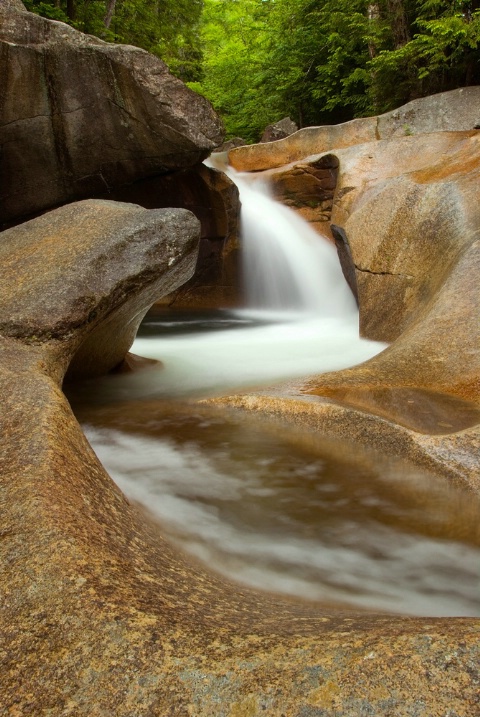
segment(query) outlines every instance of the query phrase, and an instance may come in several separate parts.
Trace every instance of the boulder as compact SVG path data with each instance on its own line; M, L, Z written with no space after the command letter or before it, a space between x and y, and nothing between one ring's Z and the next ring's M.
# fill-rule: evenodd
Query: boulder
M390 342L396 340L423 315L425 309L454 270L459 258L477 241L480 224L480 208L475 198L480 175L480 138L475 131L410 136L354 147L336 152L340 165L332 222L343 227L348 238L356 269L360 307L361 333L368 337ZM463 342L470 339L464 325L461 331ZM477 296L472 283L470 297L475 303ZM444 317L451 324L454 331L456 320ZM437 347L432 343L430 352L437 354Z
M234 168L240 171L259 171L290 164L309 156L377 140L394 138L422 133L431 133L441 131L467 131L473 129L479 120L480 88L475 86L462 88L415 100L400 108L380 116L356 119L343 124L304 128L287 137L272 144L257 144L234 149L229 152L229 161Z
M223 152L227 152L234 148L246 145L246 141L239 137L235 137L226 141L216 148L215 152L219 153Z
M365 142L376 140L376 117L356 119L344 124L318 127L306 127L283 139L270 143L262 143L231 149L228 154L230 164L238 171L260 171L284 166L303 159L308 156Z
M199 233L199 222L190 212L180 209L147 210L135 205L96 200L85 200L53 211L0 234L0 260L3 270L0 292L0 333L29 345L45 347L45 352L55 354L59 372L68 365L70 375L83 376L105 373L121 362L134 340L140 320L154 301L184 283L193 273L197 256Z
M298 127L288 116L279 121L266 127L260 140L261 143L275 141L286 137L292 134L298 130Z
M235 306L241 304L239 232L239 214L240 208L237 186L222 172L203 164L194 168L142 180L108 194L112 199L136 203L148 208L169 207L179 207L188 209L196 215L201 225L201 238L197 263L194 276L171 294L162 297L159 303L166 305L201 307Z
M79 32L67 25L19 10L18 3L1 3L0 11L0 114L0 224L17 222L21 218L76 199L97 195L144 177L192 166L202 161L223 139L223 126L208 101L190 90L179 80L171 75L162 60L138 48L111 44Z
M26 12L26 9L22 1L23 0L2 0L2 5L4 9L8 9L13 10L20 12Z

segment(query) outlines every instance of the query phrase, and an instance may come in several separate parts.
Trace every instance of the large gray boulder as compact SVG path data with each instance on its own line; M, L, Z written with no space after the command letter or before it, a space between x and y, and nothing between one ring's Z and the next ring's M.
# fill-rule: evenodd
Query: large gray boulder
M275 141L286 137L298 131L298 126L288 117L286 117L275 123L268 125L265 129L260 140L261 143Z
M359 118L343 124L304 128L284 138L272 143L263 143L235 148L229 152L229 160L232 166L239 171L257 171L280 167L312 155L353 146L378 140L385 140L420 134L448 131L466 131L474 129L480 121L480 86L472 86L417 99L395 110L376 117Z
M144 177L194 165L202 161L223 139L223 127L208 101L190 90L179 80L170 74L164 62L141 49L111 44L81 33L62 23L48 20L23 10L20 2L0 2L0 174L0 223L13 222L24 216L76 199L97 195Z
M63 372L69 364L70 375L89 376L104 373L121 363L133 342L141 319L155 300L173 291L187 281L193 273L197 257L200 224L193 214L183 209L163 209L149 210L133 204L96 200L85 200L55 210L0 233L0 264L2 268L2 280L0 284L0 335L43 350L49 355L54 355L58 371Z

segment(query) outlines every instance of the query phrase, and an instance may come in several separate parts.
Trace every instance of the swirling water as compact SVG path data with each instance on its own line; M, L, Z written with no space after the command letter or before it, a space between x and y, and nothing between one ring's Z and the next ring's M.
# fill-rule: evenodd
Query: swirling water
M133 347L134 353L160 360L163 364L125 375L106 377L83 387L71 398L93 448L118 486L157 519L170 539L220 573L250 585L332 605L424 615L480 615L480 562L479 503L474 497L410 466L361 454L347 444L331 446L315 435L303 435L185 400L223 394L346 367L365 361L386 347L381 344L358 339L358 310L341 274L334 249L268 197L242 185L243 225L247 241L246 262L252 280L247 291L249 307L245 310L192 315L151 313Z

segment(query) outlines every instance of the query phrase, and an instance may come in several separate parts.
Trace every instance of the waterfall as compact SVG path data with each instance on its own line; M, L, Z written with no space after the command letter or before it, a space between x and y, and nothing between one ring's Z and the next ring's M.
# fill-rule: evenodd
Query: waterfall
M226 172L239 187L242 208L241 213L242 239L245 268L246 309L227 312L222 330L204 331L191 315L187 320L182 334L182 320L175 316L175 335L168 331L168 318L158 323L159 331L155 337L137 338L132 348L134 353L161 361L163 367L123 377L124 391L131 396L206 396L227 393L238 388L252 388L292 378L348 368L370 358L386 347L382 343L360 339L356 302L344 278L335 247L318 234L299 216L270 197L265 186L225 167L224 154L210 157L207 164Z
M229 170L228 174L239 189L241 205L241 225L246 301L248 307L281 311L289 310L321 317L335 316L350 319L357 313L356 302L343 276L335 247L324 237L320 236L307 222L292 210L272 199L268 192L268 186L262 182L249 183L247 179Z

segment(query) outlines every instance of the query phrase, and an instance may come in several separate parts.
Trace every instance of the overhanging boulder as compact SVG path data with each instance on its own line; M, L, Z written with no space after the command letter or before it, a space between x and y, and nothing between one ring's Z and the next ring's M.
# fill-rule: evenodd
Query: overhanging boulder
M0 8L0 208L0 223L15 222L20 218L76 199L97 195L144 177L192 166L200 162L222 141L224 134L222 124L207 100L187 88L181 81L170 74L164 62L143 50L130 46L114 45L81 33L69 26L21 10L21 3L1 3Z
M192 213L183 209L166 209L148 210L133 204L96 200L85 200L55 210L0 234L0 261L3 271L0 293L0 335L44 350L45 355L54 356L57 376L70 364L70 374L82 376L103 374L118 365L130 348L142 318L154 301L176 289L188 280L194 272L201 226Z

